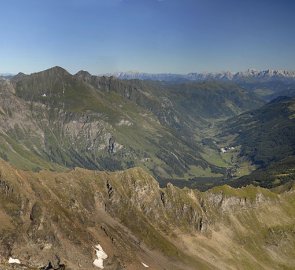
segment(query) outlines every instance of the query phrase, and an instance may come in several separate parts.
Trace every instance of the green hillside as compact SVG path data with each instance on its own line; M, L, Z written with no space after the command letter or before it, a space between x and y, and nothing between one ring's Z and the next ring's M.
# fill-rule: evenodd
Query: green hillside
M219 161L219 149L215 146L211 148L202 144L203 138L208 136L207 132L215 122L257 107L261 105L261 101L234 84L211 82L204 83L172 84L134 80L124 81L109 77L100 77L81 71L74 75L59 67L55 67L32 75L19 74L2 84L1 90L6 99L2 107L7 107L2 116L2 124L3 128L1 150L5 159L24 169L40 170L44 168L53 170L78 166L90 169L109 170L113 171L138 166L146 169L159 179L180 179L186 181L195 177L222 177L226 172L226 165ZM208 149L216 156L215 161L205 154ZM6 105L10 103L19 104L19 109Z
M279 97L261 108L241 115L226 122L223 135L236 134L237 136L235 139L234 143L242 146L241 155L250 158L255 165L262 166L266 166L273 162L279 161L284 158L295 154L295 98Z
M232 137L230 144L240 147L239 158L250 161L257 169L249 175L233 181L230 185L237 186L241 186L249 184L258 185L269 188L282 184L294 179L295 138L295 98L280 97L256 110L242 114L227 121L223 125L223 130L222 137L227 138Z

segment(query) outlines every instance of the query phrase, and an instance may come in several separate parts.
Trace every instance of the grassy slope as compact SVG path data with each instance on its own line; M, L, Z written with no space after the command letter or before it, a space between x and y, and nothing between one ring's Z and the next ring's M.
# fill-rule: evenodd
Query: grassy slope
M245 113L226 122L223 135L225 139L230 135L235 135L230 144L237 147L239 145L241 149L239 155L245 161L249 161L258 169L249 175L244 176L236 181L232 181L230 184L236 187L249 184L258 185L269 188L283 184L293 179L294 175L293 169L294 165L295 143L294 139L295 133L295 122L293 117L294 113L294 98L278 98L259 109L251 112Z
M130 81L122 81L112 78L92 76L85 72L80 72L74 77L61 68L57 67L27 76L23 75L12 79L17 95L31 104L31 109L34 117L45 132L45 158L67 167L78 166L89 168L114 170L129 167L134 165L146 168L156 176L162 178L175 178L187 180L196 176L203 177L221 176L224 172L224 161L218 162L218 151L213 150L217 159L211 160L201 155L206 149L201 148L198 140L203 137L202 128L209 124L204 118L221 117L229 116L258 105L246 92L234 85L214 83L197 83L172 86L154 82ZM82 141L75 141L64 134L64 125L70 122L86 116L92 121L103 121L105 136L113 135L119 145L124 145L123 149L111 156L98 151L88 151L86 146L92 144L84 138L74 138ZM35 103L44 104L46 109L45 116L49 122L47 126L43 124L45 119L39 116L44 112L33 109ZM104 143L107 149L107 139L102 137L100 145ZM118 124L126 120L130 122L131 126ZM25 146L32 150L28 143L22 140ZM184 100L190 100L191 104L186 104ZM77 149L72 149L73 142ZM13 139L18 140L14 135Z
M1 160L0 164L1 180L8 188L1 184L1 201L0 216L5 218L8 223L1 223L1 247L0 251L4 259L10 254L28 263L25 253L31 254L31 263L46 263L51 254L59 254L63 262L71 266L80 261L85 269L91 266L93 255L90 247L100 242L110 256L109 263L124 263L127 269L133 269L132 265L140 266L141 260L155 269L245 269L294 269L295 220L294 187L285 193L278 194L262 188L250 187L239 189L234 189L226 186L213 189L203 193L187 189L179 189L170 185L160 190L155 180L141 169L136 168L123 172L110 173L90 171L83 169L78 169L65 173L43 171L36 173L17 170ZM48 249L43 247L47 245L53 245Z
M288 157L277 162L275 162L266 167L267 168L258 169L246 176L244 176L235 181L231 183L232 186L237 187L243 186L251 184L258 185L267 188L271 188L279 186L289 182L295 179L295 156L291 157Z
M275 102L262 108L229 121L226 132L230 135L237 133L238 137L229 143L236 145L237 151L221 154L219 148L229 145L228 139L221 140L215 136L218 132L218 121L247 109L257 107L260 103L242 89L232 84L222 84L214 82L179 84L175 85L152 82L132 81L122 81L111 78L90 76L90 74L71 75L57 67L46 71L13 80L16 86L17 95L28 101L43 103L49 111L48 116L51 125L46 133L47 156L43 154L42 159L49 158L62 166L80 166L112 170L137 166L145 168L165 182L173 179L182 182L193 179L188 185L195 186L203 185L203 181L208 181L207 177L213 180L208 187L218 178L222 179L228 169L238 164L237 177L248 174L253 168L246 159L240 159L240 156L247 156L256 165L266 165L293 153L292 139L294 134L292 112L292 106L282 105L283 102ZM88 142L83 137L76 150L72 149L73 140L63 135L63 127L57 122L61 119L58 109L66 112L66 117L63 121L74 121L78 118L86 115L95 120L103 120L107 127L105 131L114 136L119 145L123 145L124 149L110 157L105 153L87 151ZM50 164L42 164L35 152L30 155L26 154L27 164L24 159L17 158L14 153L9 154L11 162L27 169L49 168ZM202 144L204 137L217 139L217 145ZM32 150L29 140L21 140L26 151ZM19 136L15 136L16 129L9 136L15 141L19 141ZM120 121L129 121L130 125L119 125ZM3 145L3 157L8 146ZM214 117L218 118L213 121L207 122ZM242 145L240 153L237 145ZM5 139L6 145L11 143ZM34 117L39 114L36 110ZM107 148L106 138L104 142Z
M173 179L175 184L197 187L204 186L205 188L222 183L227 171L237 164L236 177L248 174L253 168L246 159L240 159L240 156L248 156L255 164L262 165L272 162L279 158L292 154L293 123L292 112L286 120L286 113L279 103L274 103L251 113L247 113L228 122L227 131L230 138L233 133L241 133L236 140L230 139L221 140L217 137L219 121L247 109L257 107L260 103L242 89L232 84L222 84L214 82L179 84L175 85L152 82L132 81L122 81L112 78L91 76L90 74L71 75L61 68L57 67L46 71L12 80L16 86L16 94L31 104L32 101L45 104L49 125L42 127L45 132L45 151L34 152L34 147L41 148L31 144L29 139L15 128L8 136L3 139L2 155L21 168L38 170L40 168L54 169L48 162L48 158L61 166L71 167L78 166L89 168L113 170L137 166L145 168L156 176L164 183ZM101 121L105 128L105 137L113 135L117 143L125 147L110 157L105 151L87 151L92 143L85 133L80 137L70 138L64 134L64 124L82 119L87 116L92 121ZM42 112L34 109L36 105L31 105L33 116L39 123L43 123ZM224 154L220 153L220 147L228 146L233 143L237 149ZM218 145L203 144L203 138L214 138ZM103 143L107 149L107 138L101 139L99 148ZM118 125L122 121L129 121L130 125ZM16 141L22 142L20 147L16 147ZM280 180L274 179L276 185L280 184ZM258 118L260 122L253 122L253 118ZM268 131L274 127L278 127L273 132ZM9 149L19 149L10 152L6 155Z
M236 134L238 135L235 142L242 145L241 155L249 157L255 163L259 165L265 166L272 162L281 160L281 159L294 154L295 146L294 136L295 134L295 122L292 118L292 104L294 104L294 99L288 98L284 99L280 99L272 102L255 111L243 114L227 122L225 129L225 134Z

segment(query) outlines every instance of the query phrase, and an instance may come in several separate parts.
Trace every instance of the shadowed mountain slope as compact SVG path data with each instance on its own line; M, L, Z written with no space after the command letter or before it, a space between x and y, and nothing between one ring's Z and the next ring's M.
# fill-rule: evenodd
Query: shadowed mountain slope
M279 97L260 108L260 109L245 113L226 121L222 135L225 137L235 137L231 139L231 145L240 145L240 156L251 161L258 169L251 174L243 177L237 181L233 181L233 186L240 186L250 184L260 185L269 188L282 184L294 179L294 168L295 164L294 160L295 154L295 99L287 97Z
M38 170L44 168L56 170L61 168L78 166L86 168L112 171L137 166L144 167L159 178L178 178L187 179L198 174L221 176L225 173L225 169L203 158L201 141L203 129L211 125L212 119L216 120L225 118L258 106L261 102L233 84L211 83L196 83L174 86L162 84L161 82L123 81L110 77L98 77L82 71L73 76L59 66L48 70L29 75L19 74L10 80L1 81L2 108L0 132L0 153L4 159L24 169Z
M260 166L266 166L273 162L278 161L284 158L295 154L295 98L279 97L261 108L241 115L226 122L225 135L232 134L238 134L234 142L242 145L241 155L249 157L254 163Z

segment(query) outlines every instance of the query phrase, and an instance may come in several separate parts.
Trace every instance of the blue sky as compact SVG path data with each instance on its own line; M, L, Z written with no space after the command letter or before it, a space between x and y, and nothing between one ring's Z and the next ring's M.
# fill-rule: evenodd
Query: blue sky
M9 72L16 73L20 71L27 73L39 71L57 65L61 66L73 73L83 69L95 74L132 70L157 73L164 72L182 73L210 71L214 72L227 70L238 71L250 68L263 69L274 68L295 70L295 1L287 0L165 0L8 0L0 2L1 9L0 24L1 29L0 50L0 72Z

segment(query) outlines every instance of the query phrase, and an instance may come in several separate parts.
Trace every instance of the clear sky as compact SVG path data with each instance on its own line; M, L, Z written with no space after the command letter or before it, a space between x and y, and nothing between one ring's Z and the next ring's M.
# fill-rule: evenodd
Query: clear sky
M155 73L166 72L181 73L211 71L241 71L251 68L261 69L274 68L295 70L295 0L290 0L2 0L0 4L0 25L1 29L0 46L0 72L9 72L16 73L20 71L27 73L38 71L57 65L61 66L74 73L81 69L87 70L93 74L132 70Z

